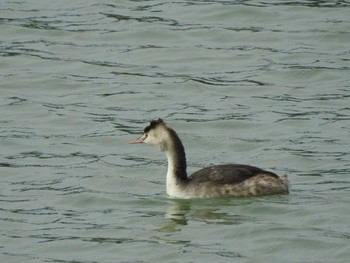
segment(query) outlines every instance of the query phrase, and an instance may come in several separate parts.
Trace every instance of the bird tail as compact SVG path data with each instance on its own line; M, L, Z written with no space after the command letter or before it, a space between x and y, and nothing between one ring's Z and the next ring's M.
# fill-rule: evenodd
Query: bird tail
M290 182L286 173L282 178L281 176L281 179L283 183L284 184L286 189L286 193L289 194L290 188Z

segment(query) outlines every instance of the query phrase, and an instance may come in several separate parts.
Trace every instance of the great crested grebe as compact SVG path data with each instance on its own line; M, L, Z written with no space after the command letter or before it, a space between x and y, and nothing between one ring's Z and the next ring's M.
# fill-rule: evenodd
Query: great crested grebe
M280 177L273 173L250 165L234 164L230 164L216 165L204 168L194 173L188 177L186 170L186 160L185 151L182 143L175 131L168 126L162 119L151 121L150 125L145 128L143 136L127 143L129 144L144 143L155 145L166 154L168 161L168 167L166 181L166 189L168 196L176 198L211 198L264 195L285 194L289 194L288 185L288 180L286 176Z

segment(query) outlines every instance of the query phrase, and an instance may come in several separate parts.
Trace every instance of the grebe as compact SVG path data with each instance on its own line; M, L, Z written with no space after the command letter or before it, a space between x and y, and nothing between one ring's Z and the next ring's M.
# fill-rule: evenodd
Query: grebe
M151 121L150 125L145 128L143 136L127 143L129 144L144 143L155 145L166 154L168 162L168 167L166 179L166 189L168 196L176 198L214 198L227 197L250 196L284 194L289 194L287 176L280 177L274 173L249 165L235 164L227 164L211 166L200 170L188 177L186 170L186 160L185 151L182 143L176 132L161 119Z

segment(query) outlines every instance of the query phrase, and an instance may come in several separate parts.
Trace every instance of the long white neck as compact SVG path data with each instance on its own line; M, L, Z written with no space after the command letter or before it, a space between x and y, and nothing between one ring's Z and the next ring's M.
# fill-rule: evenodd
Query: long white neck
M171 153L167 152L166 153L166 154L168 162L168 166L166 180L166 188L167 194L171 197L181 198L185 198L186 196L185 190L186 188L187 176L185 180L185 178L181 178L178 173L179 172L178 165L176 158Z
M186 170L186 161L185 152L182 144L180 140L175 133L171 133L171 141L168 142L168 146L165 152L167 157L168 163L168 167L166 181L166 186L167 194L172 197L184 197L185 193L186 184L188 180Z
M166 154L168 162L168 166L166 180L166 190L168 195L171 196L175 196L179 195L177 193L178 191L176 185L177 187L177 179L175 173L174 174L175 167L173 158L169 152L166 153Z

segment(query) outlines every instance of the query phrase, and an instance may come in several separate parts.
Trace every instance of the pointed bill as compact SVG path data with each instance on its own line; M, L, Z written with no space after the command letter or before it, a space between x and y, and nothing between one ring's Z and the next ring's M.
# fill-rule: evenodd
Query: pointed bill
M143 143L146 137L145 136L141 136L143 137L140 137L134 140L126 142L128 143L126 144L134 144Z

